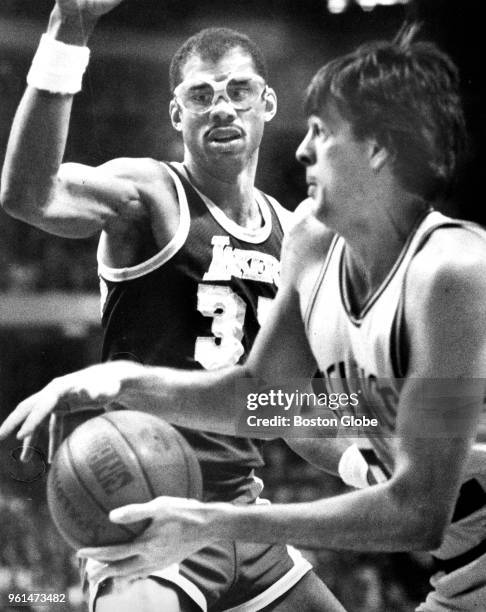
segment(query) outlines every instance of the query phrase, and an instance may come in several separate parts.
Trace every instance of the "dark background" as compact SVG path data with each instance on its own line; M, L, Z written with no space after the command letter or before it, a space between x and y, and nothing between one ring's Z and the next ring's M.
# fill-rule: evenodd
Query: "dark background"
M65 160L97 165L117 156L149 156L161 159L181 159L182 146L169 121L168 65L171 55L187 36L208 25L222 25L238 28L257 40L268 60L271 85L278 91L279 112L266 131L256 184L292 210L305 195L304 176L293 155L304 133L305 121L301 108L304 89L314 72L327 60L373 38L391 38L405 19L423 21L422 37L433 40L453 57L459 67L471 144L470 156L444 206L445 211L486 224L480 178L484 165L485 110L482 92L483 68L481 0L415 0L365 11L352 0L342 14L330 14L326 0L127 0L101 21L91 43L92 57L81 94L76 97ZM99 337L95 240L65 240L48 236L0 213L0 420L21 400L54 377L98 360ZM44 504L45 474L28 484L29 473L21 472L15 458L16 441L12 439L0 445L0 611L7 610L5 596L8 592L51 587L69 593L71 604L66 610L82 610L75 566L71 552L64 546L51 525ZM323 551L312 554L319 572L351 612L400 612L412 609L425 593L427 578L433 567L423 555L357 555ZM53 4L51 0L0 0L0 163L3 157L14 112L22 94L30 61ZM278 443L267 447L266 493L273 501L300 501L341 491L340 485L300 462ZM46 439L38 443L44 451Z

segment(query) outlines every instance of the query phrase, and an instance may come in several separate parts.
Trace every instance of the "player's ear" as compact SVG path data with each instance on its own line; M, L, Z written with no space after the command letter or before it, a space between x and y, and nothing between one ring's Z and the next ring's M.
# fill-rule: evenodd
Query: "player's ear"
M271 120L275 115L277 111L277 99L275 91L271 88L267 86L263 95L264 100L266 105L265 112L265 121L267 122Z
M373 171L379 172L389 159L389 152L384 146L380 144L375 140L370 140L369 145L369 155L370 165Z
M175 99L172 99L169 108L169 112L172 124L175 130L182 131L181 113L179 104L177 103Z

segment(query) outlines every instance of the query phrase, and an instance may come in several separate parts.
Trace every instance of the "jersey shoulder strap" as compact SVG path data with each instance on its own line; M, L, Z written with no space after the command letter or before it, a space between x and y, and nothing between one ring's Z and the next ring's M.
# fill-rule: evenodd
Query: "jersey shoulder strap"
M133 266L116 268L106 264L107 240L107 235L104 231L100 237L97 253L98 267L98 273L101 278L113 282L121 282L135 279L144 276L165 264L183 247L189 233L190 225L190 209L187 194L187 189L182 180L182 178L170 164L165 164L162 162L174 183L176 189L180 212L179 225L172 239L158 252L147 260Z
M283 207L276 199L269 195L261 192L270 204L279 222L284 233L288 233L292 226L294 221L294 216L293 212Z

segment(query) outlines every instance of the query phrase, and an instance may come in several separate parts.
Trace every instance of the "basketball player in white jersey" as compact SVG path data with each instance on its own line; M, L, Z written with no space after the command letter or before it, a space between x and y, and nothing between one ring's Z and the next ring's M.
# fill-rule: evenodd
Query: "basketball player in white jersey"
M72 163L62 164L73 95L79 90L90 52L85 45L99 17L119 4L121 0L58 0L28 75L28 86L14 121L2 176L2 204L10 214L53 234L76 238L102 233L97 256L102 290L103 360L129 359L139 363L180 368L219 368L243 361L259 329L259 323L277 290L283 225L290 214L271 198L255 188L255 173L264 125L276 112L276 94L267 84L266 66L260 50L248 37L227 28L206 29L188 39L175 54L170 67L172 99L169 109L172 123L184 140L184 163L165 163L152 159L114 159L97 168ZM227 610L250 612L268 607L283 612L299 607L305 612L342 612L342 607L312 571L310 564L297 550L284 546L227 542L211 546L167 571L154 571L151 577L133 584L111 580L90 584L90 605L97 612ZM202 427L199 431L186 430L182 432L195 451L203 473L204 499L254 503L262 490L261 481L253 476L254 469L262 466L261 441L214 434Z
M483 403L486 372L486 232L473 224L445 217L431 207L455 172L464 137L464 123L459 96L457 70L450 60L432 44L413 41L413 30L405 31L394 41L367 45L324 66L313 79L307 93L308 131L296 154L305 167L310 196L300 207L300 220L289 235L283 255L282 287L245 365L208 373L191 373L119 363L93 367L57 380L18 407L13 427L24 421L19 436L26 437L65 400L74 409L89 397L95 406L113 397L146 409L193 428L208 426L208 411L214 431L235 432L246 409L245 398L234 395L240 381L257 394L277 381L311 377L317 366L329 391L343 388L359 396L359 415L378 422L376 430L364 430L387 478L370 485L366 463L357 446L349 446L335 468L356 490L343 495L307 503L249 507L166 498L113 511L111 519L121 523L152 517L151 527L134 544L85 550L81 553L98 560L97 575L139 576L160 564L176 561L211 541L229 537L260 542L289 541L302 546L367 551L432 550L438 569L432 580L433 589L418 611L486 610L486 464L484 446L475 444ZM343 424L356 414L345 401L334 413ZM322 439L323 458L333 441ZM319 461L315 440L311 446L315 461ZM199 415L207 405L204 422ZM235 410L228 411L230 397Z

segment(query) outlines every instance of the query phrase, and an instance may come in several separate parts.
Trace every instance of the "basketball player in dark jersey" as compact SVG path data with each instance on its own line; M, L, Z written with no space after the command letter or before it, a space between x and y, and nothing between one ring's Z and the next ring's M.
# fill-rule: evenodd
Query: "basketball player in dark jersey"
M158 561L176 561L209 542L223 538L289 542L303 546L382 551L431 550L438 569L431 582L434 589L417 609L423 612L486 610L486 445L476 442L484 407L486 368L486 231L472 224L446 217L429 207L454 174L465 134L456 67L434 44L413 41L413 30L406 30L394 41L367 45L326 65L316 75L307 92L308 131L297 155L305 166L310 198L302 204L282 256L282 287L245 365L220 371L192 374L125 363L94 366L53 383L18 407L17 424L28 418L20 435L27 437L50 412L67 400L74 409L84 397L124 399L135 391L146 399L154 413L173 416L176 411L182 424L194 415L193 427L209 424L214 431L233 432L246 408L247 396L227 407L237 382L243 380L257 398L262 380L271 387L273 381L310 377L318 365L328 390L347 389L347 398L334 414L344 435L367 435L382 477L372 477L364 456L356 446L348 447L334 468L356 490L337 497L307 503L270 506L237 506L164 498L114 511L110 518L121 523L151 518L150 539L134 545L87 549L82 554L109 564L98 572L99 579L108 571L121 576L135 576ZM376 420L376 424L349 426L355 416ZM355 412L349 405L350 391L361 397ZM311 448L315 462L321 461L315 440ZM325 438L319 442L324 450L333 444ZM203 420L197 413L210 403Z
M73 95L80 87L89 52L85 45L100 15L119 4L119 0L58 0L28 77L29 84L14 121L2 178L2 204L10 214L53 234L77 238L101 232L98 256L102 295L104 336L103 360L129 359L142 364L214 369L243 362L277 289L283 226L290 213L253 186L263 126L276 112L276 95L266 82L266 66L259 50L246 36L227 29L206 30L188 40L175 55L170 70L173 97L170 107L171 122L184 139L184 164L166 164L152 159L116 159L96 168L62 161ZM112 581L91 585L90 606L98 612L109 610L234 610L252 612L269 607L276 610L338 611L342 609L299 552L284 546L264 546L222 542L163 572L153 572L152 578L129 584ZM182 431L196 451L202 467L205 499L256 503L263 484L252 473L263 464L257 441L198 431Z

